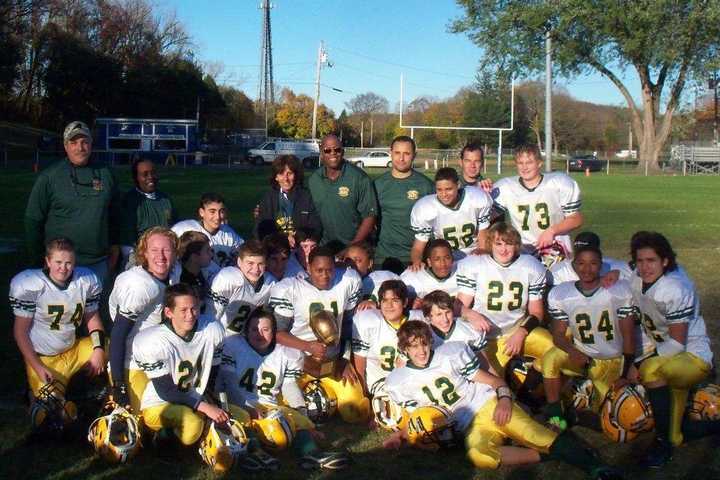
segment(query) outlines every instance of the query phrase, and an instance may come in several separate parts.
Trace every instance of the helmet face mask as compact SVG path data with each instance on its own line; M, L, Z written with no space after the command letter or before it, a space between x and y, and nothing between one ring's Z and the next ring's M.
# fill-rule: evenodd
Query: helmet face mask
M456 423L450 419L450 413L442 407L430 406L418 408L411 413L408 420L408 441L413 446L425 450L436 451L442 448L450 448L458 445L458 439L454 429Z
M199 447L199 453L204 462L210 466L216 474L223 474L230 470L235 464L238 458L246 453L248 444L248 438L241 424L234 419L230 419L226 424L217 424L211 421L207 426L207 431Z
M32 425L34 430L51 434L52 435L61 435L65 428L77 419L77 408L74 403L65 399L65 388L63 384L56 380L45 384L40 388L36 397L33 401L30 408L30 413Z
M317 379L309 382L303 387L303 395L306 405L308 418L318 425L327 422L333 416L337 409L337 398L334 392L327 385L323 385L321 381Z
M141 437L138 418L122 407L110 402L106 409L113 408L109 414L97 418L91 425L88 432L88 440L100 456L110 463L125 463L132 459L141 449Z
M292 443L296 432L296 428L293 420L278 409L268 411L264 418L253 420L253 427L263 445L272 451L279 451L288 448Z
M372 403L372 408L375 422L383 428L392 431L400 431L407 422L407 414L405 410L393 401L385 394L381 394L373 396Z
M654 428L654 420L649 402L647 401L644 388L639 385L627 385L619 389L611 390L602 406L601 417L601 424L607 437L617 442L626 442L632 440L640 433Z

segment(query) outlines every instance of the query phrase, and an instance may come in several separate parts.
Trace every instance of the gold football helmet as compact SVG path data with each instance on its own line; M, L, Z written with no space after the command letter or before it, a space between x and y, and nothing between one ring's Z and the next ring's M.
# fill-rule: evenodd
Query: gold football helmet
M293 420L278 409L268 411L265 417L257 420L253 420L252 425L262 443L272 451L276 451L283 450L290 446L295 436L296 428Z
M36 397L31 404L30 409L31 422L34 429L41 429L50 433L56 434L60 434L66 426L77 420L77 408L74 402L65 400L65 386L57 380L54 380L45 384L40 388Z
M639 432L648 431L654 428L654 421L650 404L646 397L645 389L640 385L626 385L625 387L611 392L612 410L612 415L620 426L627 430Z
M330 311L324 310L319 310L314 312L310 315L309 324L313 333L320 342L328 346L334 345L339 342L340 336L336 318Z
M450 419L450 414L446 409L436 406L426 406L415 409L409 416L407 426L409 444L422 450L436 451L442 448L450 447L455 445L457 439L454 430L455 422Z
M88 440L100 457L111 463L126 463L138 453L141 447L141 434L137 417L129 413L125 408L110 402L106 407L106 411L112 409L110 413L94 420L88 429Z
M612 402L609 398L604 401L600 411L602 429L607 438L615 442L622 443L631 441L637 437L638 435L637 431L627 430L620 426L612 415Z
M697 389L692 397L691 404L688 413L689 418L696 420L708 420L715 421L720 420L720 386L713 384L708 384Z
M399 431L407 424L408 418L407 412L390 398L387 394L381 393L373 397L372 402L372 408L375 421L378 425L387 430L394 431Z
M307 409L308 418L315 423L320 424L324 423L333 416L337 409L337 397L333 389L326 384L323 384L318 378L307 383L303 388L303 395Z
M231 418L226 424L217 424L211 421L207 427L207 431L199 446L199 452L204 462L210 466L216 474L224 474L231 470L240 455L246 454L248 443L248 438L241 424L236 420Z

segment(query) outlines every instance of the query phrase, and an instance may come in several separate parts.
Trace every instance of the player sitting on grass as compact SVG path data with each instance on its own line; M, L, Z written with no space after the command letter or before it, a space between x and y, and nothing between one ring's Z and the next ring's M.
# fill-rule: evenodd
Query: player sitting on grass
M554 347L545 353L542 359L542 371L547 402L546 413L549 426L562 431L567 427L560 400L562 375L577 376L587 376L593 383L595 391L590 405L596 412L608 392L619 378L627 378L634 359L634 342L635 318L633 314L632 295L629 283L621 280L608 289L601 285L602 253L596 246L588 245L577 248L572 264L579 280L562 283L551 289L548 298L548 309L553 321ZM566 335L569 326L572 338Z
M163 300L167 285L178 283L180 269L175 267L177 244L177 236L170 230L163 227L154 227L145 231L138 242L136 253L137 266L125 271L116 278L114 286L109 298L110 315L114 323L111 333L110 352L111 379L113 384L112 396L114 401L122 407L131 407L134 414L139 411L140 401L147 382L147 376L133 361L133 340L139 331L160 323L162 319Z
M642 360L638 366L640 379L645 388L654 414L656 438L643 463L647 467L659 468L672 459L673 447L683 443L683 433L689 436L699 436L710 430L715 430L720 422L682 423L689 389L706 378L711 371L713 357L695 286L689 278L677 269L676 255L667 239L661 234L654 232L640 232L633 236L631 247L632 260L636 266L637 276L632 279L631 286L645 334L644 340L650 343L654 354Z
M229 418L228 413L214 404L205 396L206 390L212 391L211 379L217 374L224 335L223 326L211 317L206 315L199 318L199 301L192 287L183 283L167 287L165 293L162 323L142 330L135 338L133 344L133 359L149 380L141 401L141 409L145 426L156 434L156 440L168 439L171 434L184 446L194 445L201 437L208 419L219 424L225 424Z
M223 268L214 279L210 290L211 306L207 311L221 322L225 328L227 336L241 333L244 329L244 325L251 311L260 306L268 305L271 288L274 284L273 277L265 271L266 251L260 241L252 239L245 243L239 248L236 265Z
M288 439L303 468L311 469L318 468L338 469L347 466L348 458L344 453L321 451L314 439L323 437L303 412L307 409L297 381L302 374L304 355L299 351L276 343L276 320L271 312L260 307L252 312L245 326L244 338L238 335L227 338L223 347L222 362L216 390L227 392L231 403L231 412L250 432L254 426L251 418L262 418L274 410L280 410L295 427L295 436ZM257 461L252 455L241 461L241 465Z
M364 241L351 244L346 251L345 258L345 262L356 270L362 278L362 301L358 306L358 310L363 310L367 308L378 308L379 291L381 284L387 280L399 279L400 277L394 273L386 270L373 270L374 258L374 249L369 243Z
M487 239L490 255L473 256L463 260L458 269L458 300L467 307L471 307L490 321L492 325L488 335L489 341L485 353L495 372L504 375L504 367L514 355L529 356L539 361L553 345L551 333L541 326L544 313L543 295L545 288L546 269L540 262L530 255L521 254L521 238L517 230L502 221L493 225L489 230Z
M442 290L454 297L458 293L457 276L457 264L453 259L452 247L448 241L443 239L433 239L426 243L422 258L425 268L417 270L409 268L403 272L400 278L408 287L413 308L421 308L423 297L430 292L436 290Z
M409 358L405 366L394 370L386 379L386 390L395 402L410 410L428 406L438 406L449 412L448 422L453 425L457 433L464 435L468 458L478 468L496 469L501 466L537 463L546 460L560 460L582 469L595 479L619 478L617 474L586 449L580 439L568 432L559 435L534 420L512 400L512 393L503 380L480 368L480 361L465 343L449 342L434 349L430 326L421 321L407 321L398 332L398 346ZM398 448L409 438L406 428L389 437L384 443L385 448ZM511 439L516 445L505 445L505 439Z
M461 342L469 346L473 352L480 353L486 344L485 335L483 331L475 329L470 323L462 319L455 318L454 312L455 302L449 294L439 289L428 294L423 298L422 311L425 318L430 323L433 335L433 344L435 348L447 342Z
M10 283L9 302L15 318L13 329L15 340L23 358L31 395L33 427L38 428L52 415L60 414L59 423L54 426L61 428L63 422L74 420L76 413L71 402L61 405L62 411L41 411L51 406L36 401L49 400L48 395L62 397L71 378L83 369L92 377L101 374L105 367L105 335L98 311L102 287L96 275L89 269L75 266L75 253L73 243L67 238L57 238L47 243L44 269L28 269L16 275ZM76 331L83 323L88 327L89 337L77 338Z

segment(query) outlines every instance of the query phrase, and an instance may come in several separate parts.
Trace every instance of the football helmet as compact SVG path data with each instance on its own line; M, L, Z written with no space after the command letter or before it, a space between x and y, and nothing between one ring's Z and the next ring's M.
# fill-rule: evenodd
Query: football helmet
M606 435L615 441L622 442L629 441L636 437L638 433L651 430L654 426L654 421L650 404L647 400L644 388L639 385L627 385L618 389L611 390L603 404L601 422Z
M378 394L372 398L372 408L375 421L378 425L387 430L394 431L399 431L407 424L408 418L407 412L390 398L387 394Z
M720 420L720 386L713 384L707 384L697 389L694 393L691 400L691 404L688 411L689 418L693 420L708 420L715 421Z
M591 408L593 399L594 389L594 385L590 379L577 379L573 381L570 392L570 401L573 407L576 411L587 410Z
M307 409L307 415L314 423L319 424L325 423L333 416L337 409L337 397L332 388L327 385L322 383L318 378L307 383L303 388L303 395Z
M627 430L620 426L616 420L612 415L612 402L607 398L602 405L600 414L602 430L607 437L614 442L623 443L631 441L637 437L638 433L631 430Z
M94 420L88 430L88 440L100 457L111 463L126 463L138 453L141 447L141 435L138 418L128 412L125 408L113 403L108 403L104 409L111 412Z
M456 434L454 430L455 422L450 419L450 413L444 408L437 406L426 406L415 409L409 416L407 426L408 438L409 444L417 448L430 451L436 451L442 448L448 448L454 446L457 442Z
M31 404L30 409L30 413L33 429L40 430L55 434L59 434L63 431L65 427L77 420L77 408L73 401L66 401L65 396L65 386L56 379L43 385L39 390L37 395Z
M257 420L253 420L252 425L261 442L272 451L276 451L283 450L290 446L295 436L296 428L293 420L278 409L272 409L264 417Z
M218 424L211 421L207 427L207 431L199 446L199 453L205 463L213 469L214 473L222 475L228 472L233 467L239 456L243 455L247 452L248 438L241 424L236 420L231 418L226 424Z

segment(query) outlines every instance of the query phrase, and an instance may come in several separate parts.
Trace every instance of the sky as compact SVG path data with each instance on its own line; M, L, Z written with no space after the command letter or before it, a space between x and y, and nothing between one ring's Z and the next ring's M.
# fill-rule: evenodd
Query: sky
M400 74L405 78L404 104L421 95L445 98L452 96L462 87L473 83L481 51L465 35L447 33L449 23L463 11L451 0L275 0L271 12L274 80L277 85L290 87L295 92L314 96L315 64L319 43L323 41L332 67L322 68L320 100L338 115L353 96L371 91L386 97L393 111L400 100ZM224 66L217 83L235 86L254 99L258 93L262 17L259 0L158 0L160 11L175 11L194 41L196 56L201 62L216 62ZM571 81L557 79L575 98L600 104L625 105L624 100L617 89L606 79L598 75L578 78ZM640 92L634 75L628 75L630 92Z

